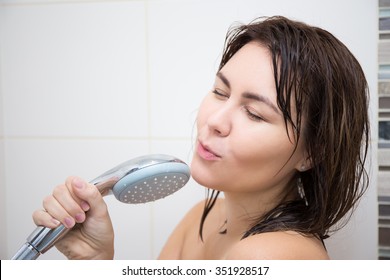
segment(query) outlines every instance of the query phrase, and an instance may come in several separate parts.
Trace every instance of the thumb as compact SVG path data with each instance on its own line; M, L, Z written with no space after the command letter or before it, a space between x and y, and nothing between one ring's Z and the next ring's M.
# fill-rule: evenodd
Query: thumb
M106 205L101 194L95 185L89 183L82 179L78 177L74 177L72 181L72 189L76 196L81 200L80 204L81 208L85 211L89 211L90 215L101 215L105 216L107 211Z

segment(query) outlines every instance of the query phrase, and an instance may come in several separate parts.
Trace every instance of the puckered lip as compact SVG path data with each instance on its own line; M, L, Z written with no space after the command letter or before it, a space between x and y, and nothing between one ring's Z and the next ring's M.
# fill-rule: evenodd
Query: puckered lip
M203 142L199 140L198 141L198 154L202 157L209 160L212 159L216 159L221 158L221 155L208 145Z

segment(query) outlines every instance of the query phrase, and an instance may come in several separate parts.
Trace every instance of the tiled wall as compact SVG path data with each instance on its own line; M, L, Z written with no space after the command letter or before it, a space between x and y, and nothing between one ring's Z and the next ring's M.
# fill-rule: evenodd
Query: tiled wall
M363 0L294 1L228 0L83 1L69 0L0 0L0 121L0 169L1 199L0 255L2 259L11 257L34 227L30 216L34 209L41 207L42 198L69 175L77 175L90 179L116 164L139 155L151 153L165 153L177 156L190 162L197 106L212 84L227 29L235 21L247 22L257 16L281 14L327 28L348 45L361 62L372 87L371 92L376 95L376 53L377 7L375 1ZM155 259L169 233L190 207L204 197L204 190L193 181L178 193L156 203L139 206L121 204L112 197L107 198L116 233L116 259ZM333 258L375 259L377 250L376 188L372 186L348 227L327 243ZM42 259L63 258L56 250L51 250ZM372 164L373 180L376 187L376 157ZM373 118L376 105L372 106Z
M378 57L379 70L378 81L378 95L379 111L378 115L379 119L378 160L379 169L378 176L378 182L379 236L379 259L390 259L390 187L389 183L390 175L390 51L390 0L379 0L379 34Z
M2 119L3 114L0 114L0 224L6 225L6 199L5 176L5 163L4 158L5 160L4 151L5 151L4 147L3 118ZM6 256L7 243L6 234L6 228L4 225L0 230L0 259L4 259ZM2 111L3 106L1 90L1 78L0 80L0 111ZM0 70L0 77L1 75L1 68ZM1 38L0 40L0 46L1 44ZM0 62L1 64L1 57Z

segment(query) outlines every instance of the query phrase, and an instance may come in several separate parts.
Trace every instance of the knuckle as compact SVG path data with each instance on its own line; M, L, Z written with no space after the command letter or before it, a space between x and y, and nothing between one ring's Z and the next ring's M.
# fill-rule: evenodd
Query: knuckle
M90 188L90 194L91 198L95 201L99 201L102 200L102 196L101 194L95 186L91 187Z
M63 193L67 191L67 187L64 185L63 184L56 186L53 190L53 196L56 197L63 194Z
M50 204L51 200L52 202L53 197L51 196L46 196L45 198L44 196L43 203L44 209L46 205Z
M40 214L40 210L36 210L32 213L32 217L35 222L38 218Z

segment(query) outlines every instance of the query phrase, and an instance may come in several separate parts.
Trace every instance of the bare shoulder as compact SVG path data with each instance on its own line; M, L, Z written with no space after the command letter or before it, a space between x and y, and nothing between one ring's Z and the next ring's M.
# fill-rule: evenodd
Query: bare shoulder
M192 225L194 224L194 220L200 220L200 219L203 214L206 202L205 200L201 200L201 201L194 205L185 216L182 221L182 222L188 224L188 225ZM214 220L219 219L221 215L226 216L221 212L223 211L223 207L224 199L222 198L218 198L215 203L213 207L213 211L208 215L207 222L212 221L210 222L214 222Z
M238 242L232 247L227 256L227 259L269 259L280 260L295 259L299 260L320 259L330 259L321 241L313 237L304 236L296 232L287 231L285 232L271 232L254 235L246 238Z
M203 244L199 237L199 226L205 205L205 199L196 204L188 211L180 222L176 227L168 239L159 256L159 259L178 259L201 258L197 254L197 250L199 251ZM212 211L205 223L205 236L208 232L211 224L215 224L220 215L217 214L221 211ZM212 210L215 210L221 209L221 201L219 198Z
M204 203L199 202L188 211L183 218L179 223L171 234L159 255L158 259L180 259L182 258L184 243L189 231L191 231L191 227L193 226L193 222L199 214L202 208Z

